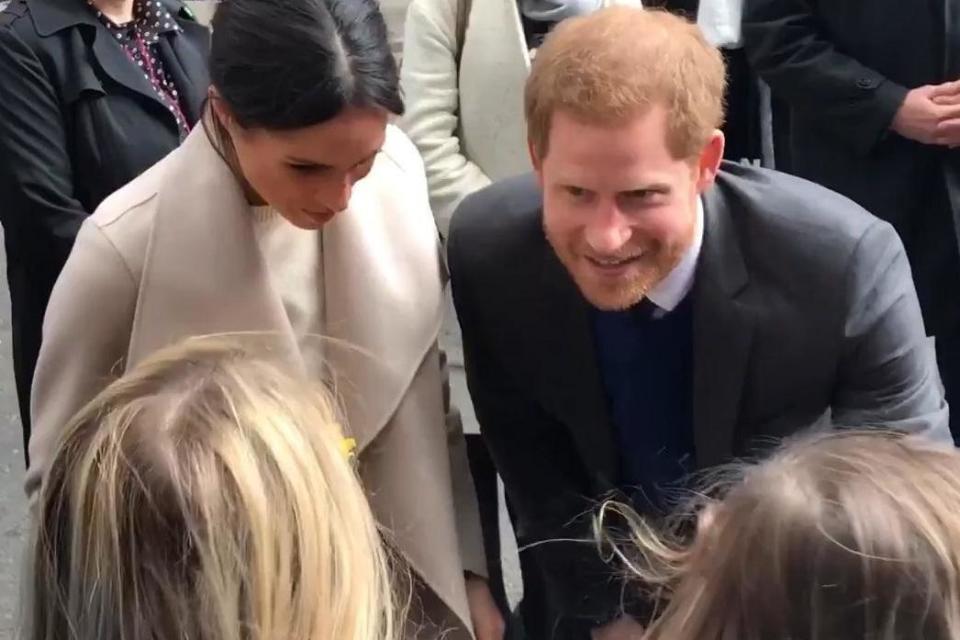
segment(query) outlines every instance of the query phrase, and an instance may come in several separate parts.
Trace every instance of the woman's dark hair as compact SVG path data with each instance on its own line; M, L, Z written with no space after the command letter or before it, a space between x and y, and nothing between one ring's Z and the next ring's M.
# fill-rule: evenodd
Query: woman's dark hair
M211 81L241 127L287 130L319 124L331 119L348 107L379 107L400 116L405 108L400 92L397 64L389 49L386 28L377 0L223 0L212 21L213 32L210 65Z

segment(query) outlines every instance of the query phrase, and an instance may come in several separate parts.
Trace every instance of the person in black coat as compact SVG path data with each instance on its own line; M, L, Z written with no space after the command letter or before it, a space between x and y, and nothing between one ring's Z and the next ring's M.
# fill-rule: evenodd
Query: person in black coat
M790 106L790 171L848 196L895 227L906 245L928 335L936 336L937 355L948 403L960 402L960 253L958 249L957 211L960 204L960 86L952 82L960 78L960 4L955 0L904 2L897 0L746 0L743 26L745 45L755 69L768 83L774 95ZM955 440L960 434L960 413L951 411L951 427Z
M0 222L4 227L12 316L14 368L25 444L30 434L29 400L32 376L41 340L42 319L51 290L67 257L81 222L107 197L174 149L198 120L208 87L207 60L209 33L178 0L11 0L0 12Z
M748 62L743 48L738 44L720 44L727 71L727 83L725 119L722 129L726 137L725 158L737 162L747 161L754 162L762 158L761 111L761 101L757 77ZM643 4L645 8L663 9L681 16L697 23L701 6L718 3L722 6L733 0L644 0Z

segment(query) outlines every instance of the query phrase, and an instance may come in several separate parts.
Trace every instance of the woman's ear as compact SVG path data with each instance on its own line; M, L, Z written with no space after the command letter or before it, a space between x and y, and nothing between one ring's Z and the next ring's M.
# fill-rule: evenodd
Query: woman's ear
M215 116L222 126L229 131L233 129L235 124L235 120L228 106L215 87L211 86L208 90L208 101Z

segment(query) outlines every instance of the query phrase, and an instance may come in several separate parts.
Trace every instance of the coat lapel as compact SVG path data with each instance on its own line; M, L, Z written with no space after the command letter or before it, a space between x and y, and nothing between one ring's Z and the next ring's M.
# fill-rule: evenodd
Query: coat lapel
M103 71L113 80L124 87L154 102L166 113L167 109L159 99L148 80L144 76L143 72L128 58L122 47L102 25L98 25L95 32L93 45L92 49L97 62Z
M293 354L297 353L295 340L280 299L272 289L255 237L250 211L242 190L230 169L210 143L202 126L198 126L166 161L158 195L157 212L148 246L128 356L129 367L158 349L190 336L251 332L276 334L283 348Z
M728 209L719 187L715 186L704 195L705 235L694 288L694 438L699 468L709 467L728 461L734 452L735 431L754 328L754 318L739 297L745 289L748 279L737 237L730 226Z
M410 193L409 177L385 151L378 158L374 168L381 167L381 180L364 179L355 186L349 209L337 215L323 230L326 326L324 331L332 344L329 360L336 377L336 386L361 451L393 415L427 354L439 338L443 308L438 237L432 217L385 206L393 200L410 206L410 198L396 198L398 193ZM397 143L402 134L390 127L385 150ZM420 211L430 211L424 188Z
M69 0L29 0L30 9L36 23L38 35L45 37L64 29L82 25L84 38L88 42L92 39L92 49L98 66L117 83L160 104L150 84L139 70L125 54L121 45L112 38L107 30L97 19L94 13L83 1Z

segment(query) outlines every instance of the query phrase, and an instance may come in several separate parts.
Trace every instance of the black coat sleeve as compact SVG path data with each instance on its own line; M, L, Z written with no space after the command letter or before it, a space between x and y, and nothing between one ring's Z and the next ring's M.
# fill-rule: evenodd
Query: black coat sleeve
M754 69L770 86L774 94L788 103L799 115L814 118L826 129L848 142L858 153L867 154L882 139L903 102L908 90L839 50L824 28L813 0L746 0L743 18L744 45Z
M491 286L483 274L475 273L472 265L489 259L468 230L461 230L454 219L449 240L448 253L455 304L462 331L465 365L468 387L484 439L505 486L520 553L525 593L525 622L529 625L530 610L540 608L534 615L543 622L541 629L526 629L535 638L540 631L556 638L579 638L591 628L620 614L626 607L622 572L603 560L593 533L593 516L597 510L599 496L584 495L583 465L567 429L527 394L513 372L505 368L494 345L501 331L484 320L483 306L497 303L488 297Z
M64 260L82 223L88 213L74 196L73 171L68 151L62 112L54 89L39 59L10 25L0 25L0 188L2 192L0 218L7 229L31 229L31 235L39 234L50 239L52 248L62 254Z

